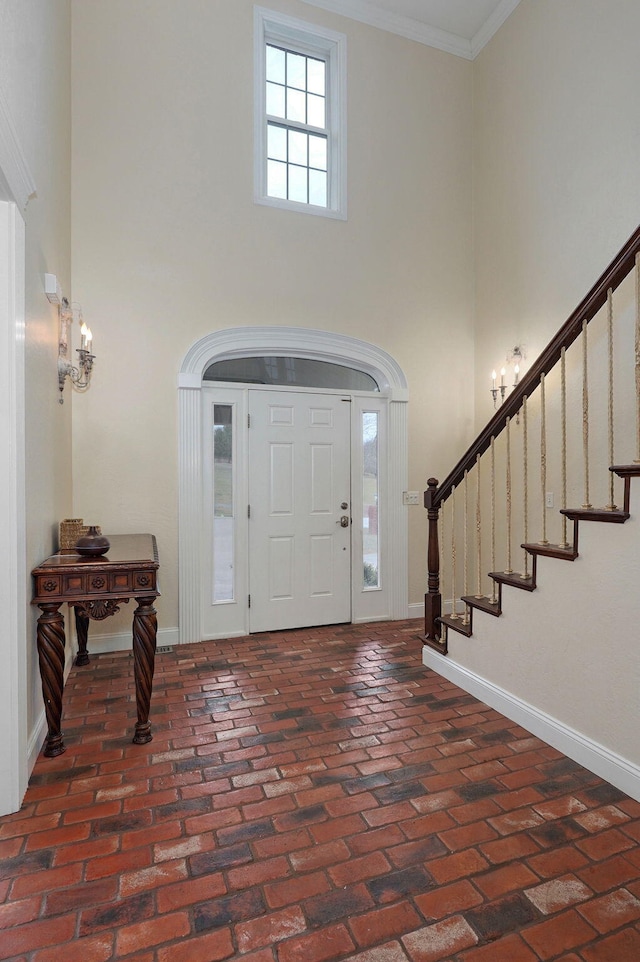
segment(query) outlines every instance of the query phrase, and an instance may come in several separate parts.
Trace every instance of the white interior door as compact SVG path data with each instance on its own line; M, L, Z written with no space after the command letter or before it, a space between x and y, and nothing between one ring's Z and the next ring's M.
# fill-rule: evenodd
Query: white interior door
M249 620L251 632L345 622L351 621L351 565L350 402L337 395L249 390L249 583L250 603Z

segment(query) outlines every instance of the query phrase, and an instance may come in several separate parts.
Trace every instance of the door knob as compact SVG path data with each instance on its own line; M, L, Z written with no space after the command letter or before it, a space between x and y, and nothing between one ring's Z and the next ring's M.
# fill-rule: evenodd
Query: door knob
M343 501L340 506L342 510L346 510L348 507L348 502L344 501Z
M349 526L349 517L346 515L342 515L337 523L339 523L341 527L345 528Z

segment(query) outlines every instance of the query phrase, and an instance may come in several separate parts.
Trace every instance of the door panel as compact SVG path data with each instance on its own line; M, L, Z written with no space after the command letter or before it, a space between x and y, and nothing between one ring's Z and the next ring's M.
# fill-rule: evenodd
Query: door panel
M269 479L270 512L271 516L285 516L292 517L294 513L294 449L292 444L273 443L269 447L270 462Z
M335 503L335 494L333 480L334 469L333 460L333 446L326 444L322 445L312 444L310 450L311 459L310 496L310 510L313 515L331 514Z
M326 535L317 535L310 537L310 583L309 587L310 595L315 597L332 595L334 590L332 581L333 567L332 559L333 545L333 539Z
M249 502L251 506L249 528L250 631L254 632L349 621L351 617L351 531L339 522L345 511L340 504L350 502L350 405L339 396L251 390L249 394Z
M271 537L268 542L269 560L269 599L274 601L289 600L293 599L295 545L293 537Z

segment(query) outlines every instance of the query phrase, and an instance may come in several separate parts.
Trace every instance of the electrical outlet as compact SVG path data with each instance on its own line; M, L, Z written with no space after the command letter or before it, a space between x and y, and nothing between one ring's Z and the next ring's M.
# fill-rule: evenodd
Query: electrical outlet
M554 496L553 492L546 492L545 500L545 504L546 508L554 508Z
M403 505L420 505L420 491L403 491Z

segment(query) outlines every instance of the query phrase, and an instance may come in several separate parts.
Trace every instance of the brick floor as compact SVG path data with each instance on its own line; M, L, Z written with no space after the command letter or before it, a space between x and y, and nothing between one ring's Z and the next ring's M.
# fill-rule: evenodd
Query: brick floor
M640 962L640 805L422 665L418 622L399 622L290 631L187 646L157 656L152 708L154 739L147 747L131 744L135 703L130 653L92 656L90 666L72 669L64 694L65 755L38 760L22 810L0 820L0 959L16 962L215 962L231 958L251 962L531 962Z

